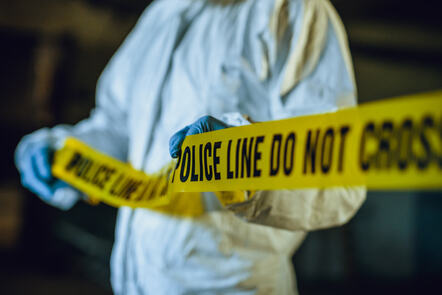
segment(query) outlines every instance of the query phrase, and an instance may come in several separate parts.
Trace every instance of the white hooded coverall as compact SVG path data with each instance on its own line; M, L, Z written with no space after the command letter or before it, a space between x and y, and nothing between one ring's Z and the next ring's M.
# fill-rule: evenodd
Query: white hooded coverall
M24 153L31 144L44 139L53 142L55 146L69 134L108 154L129 163L134 167L149 173L157 171L171 160L168 151L168 140L175 132L204 115L211 115L233 125L244 124L243 114L256 121L264 121L330 111L356 104L356 92L351 61L343 27L330 2L322 0L157 0L148 7L131 33L105 69L98 82L95 107L90 117L74 126L60 126L40 130L24 138L18 148L17 154ZM212 193L201 193L206 212L200 217L184 218L144 209L119 208L115 241L111 262L111 281L115 294L297 294L291 258L308 231L344 224L353 216L365 199L365 191L362 187L284 191L260 191L249 201L224 209Z

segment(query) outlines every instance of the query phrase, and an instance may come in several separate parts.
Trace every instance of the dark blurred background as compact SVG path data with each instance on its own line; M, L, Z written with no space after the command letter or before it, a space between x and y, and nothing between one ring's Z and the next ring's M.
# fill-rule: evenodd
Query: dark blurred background
M109 271L109 260L113 239L116 209L102 205L93 207L81 202L68 212L63 212L46 205L20 186L18 176L13 163L13 152L20 138L35 129L60 123L73 123L87 116L94 103L95 82L106 63L135 23L137 18L150 1L144 0L0 0L0 133L1 137L0 178L0 294L110 294ZM354 219L344 227L311 233L294 258L300 294L368 294L399 293L406 294L425 293L440 289L439 282L442 278L442 194L438 192L369 192L367 201ZM361 103L388 97L442 88L442 16L437 1L418 2L409 0L334 0L333 3L339 12L348 31Z

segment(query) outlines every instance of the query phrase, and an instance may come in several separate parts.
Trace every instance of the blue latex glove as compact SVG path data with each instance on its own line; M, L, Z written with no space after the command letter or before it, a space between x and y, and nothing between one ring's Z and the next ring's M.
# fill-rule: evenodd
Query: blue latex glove
M54 154L54 150L45 142L32 145L27 152L20 160L21 184L37 195L43 200L62 209L68 209L76 202L76 198L74 198L72 192L68 197L70 200L61 201L60 198L54 199L55 192L67 191L66 188L70 188L73 190L67 183L53 177L51 170L51 166Z
M174 134L171 138L169 142L169 151L172 158L177 158L181 151L181 146L186 136L190 135L199 134L212 131L224 129L232 126L228 125L221 121L211 116L205 116L200 118L192 124L190 124Z

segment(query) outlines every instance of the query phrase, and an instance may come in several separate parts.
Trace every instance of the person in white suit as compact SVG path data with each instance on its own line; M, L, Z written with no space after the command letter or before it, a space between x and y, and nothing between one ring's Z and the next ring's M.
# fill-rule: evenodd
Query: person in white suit
M351 59L343 26L332 5L326 0L157 0L147 8L133 30L102 73L97 86L96 105L89 118L73 126L60 126L42 129L24 137L17 148L15 159L24 185L50 204L65 209L69 209L82 194L50 175L51 155L67 136L72 136L113 157L128 162L137 169L150 173L158 170L170 161L169 140L174 133L207 114L229 126L249 124L248 120L263 121L327 112L356 104L356 90ZM245 202L226 207L221 206L214 193L180 194L179 198L184 202L196 199L204 205L204 214L183 218L172 213L174 204L159 211L121 207L118 213L115 241L111 262L111 282L115 294L293 294L297 291L291 257L309 231L342 225L352 217L364 202L366 191L363 187L341 187L326 189L257 191Z

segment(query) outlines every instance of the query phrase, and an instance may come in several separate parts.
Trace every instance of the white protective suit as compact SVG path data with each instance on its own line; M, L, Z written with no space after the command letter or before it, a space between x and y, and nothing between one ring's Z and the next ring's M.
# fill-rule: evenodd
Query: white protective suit
M356 92L351 61L343 27L331 4L325 0L160 0L152 3L142 15L137 25L103 72L97 87L97 104L90 117L75 126L61 126L41 130L26 137L16 153L25 153L27 144L44 139L59 142L67 135L73 135L109 155L129 162L136 168L151 174L170 161L168 150L169 139L175 132L204 115L211 115L231 124L244 124L243 114L256 121L264 121L336 110L340 107L356 105ZM341 225L353 216L365 199L365 191L362 187L287 191L260 191L250 200L226 209L220 205L213 193L202 193L206 212L198 218L182 218L144 209L121 208L118 214L115 243L111 262L113 290L117 294L291 294L297 292L291 257L305 237L307 231Z

